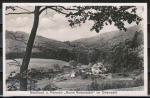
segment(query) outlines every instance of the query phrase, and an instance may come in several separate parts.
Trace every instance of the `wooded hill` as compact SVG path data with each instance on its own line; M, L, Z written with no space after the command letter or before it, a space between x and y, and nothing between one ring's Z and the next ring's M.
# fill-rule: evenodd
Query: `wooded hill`
M55 59L67 61L74 60L78 61L80 63L84 64L88 64L92 62L96 62L100 61L104 63L110 67L112 69L110 66L114 65L114 71L118 70L115 68L123 68L122 66L126 67L130 67L134 65L134 66L131 70L134 68L139 68L143 65L142 64L143 57L138 55L141 55L143 50L143 39L143 27L142 29L140 24L135 26L131 27L125 32L126 31L115 31L104 33L94 37L88 38L80 39L70 42L69 41L63 42L50 39L37 35L35 40L34 45L32 52L32 58L38 58ZM22 32L18 32L6 31L6 59L22 58L25 50L26 44L25 44L29 38L29 34Z

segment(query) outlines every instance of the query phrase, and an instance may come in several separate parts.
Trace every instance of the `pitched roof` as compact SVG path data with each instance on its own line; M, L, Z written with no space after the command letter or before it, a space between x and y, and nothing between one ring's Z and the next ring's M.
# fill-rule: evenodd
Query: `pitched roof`
M91 67L87 65L83 65L79 68L82 69L86 69Z

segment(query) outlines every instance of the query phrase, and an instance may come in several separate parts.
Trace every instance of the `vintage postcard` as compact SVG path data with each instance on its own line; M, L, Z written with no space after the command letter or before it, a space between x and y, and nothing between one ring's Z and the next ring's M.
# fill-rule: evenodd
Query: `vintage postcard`
M4 96L146 96L147 94L147 18L147 3L3 3L3 56L4 54L3 63L3 90Z

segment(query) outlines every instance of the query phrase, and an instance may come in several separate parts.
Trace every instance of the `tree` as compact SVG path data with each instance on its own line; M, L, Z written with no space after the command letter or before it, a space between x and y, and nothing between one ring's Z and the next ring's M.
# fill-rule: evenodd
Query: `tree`
M16 14L33 14L34 16L34 20L32 29L28 40L25 54L23 58L23 60L22 65L20 69L20 73L26 72L27 69L29 64L32 50L33 44L35 39L36 33L38 27L39 19L40 14L44 11L47 11L47 9L50 9L62 14L66 15L67 19L68 17L69 26L74 27L75 25L79 25L80 26L81 24L86 22L86 20L90 20L94 21L94 24L90 30L93 31L94 29L97 33L104 27L104 23L106 25L114 23L114 25L118 27L119 30L123 30L126 31L127 29L124 25L124 21L127 21L130 25L130 23L135 22L138 24L143 19L137 15L136 12L137 9L136 6L118 6L120 7L114 6L74 6L70 7L58 6L35 6L35 10L31 12L31 11L22 8L17 6L6 6L6 10L8 9L12 9L13 11L17 10L18 7L26 12L14 13L9 13L5 15ZM27 89L27 80L26 76L24 79L23 76L20 80L20 90L22 91L26 91ZM132 10L129 12L130 8Z

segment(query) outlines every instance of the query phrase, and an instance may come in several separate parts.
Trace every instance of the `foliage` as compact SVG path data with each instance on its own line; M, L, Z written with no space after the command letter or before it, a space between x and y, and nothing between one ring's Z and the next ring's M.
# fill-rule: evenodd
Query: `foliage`
M50 9L62 14L64 14L71 19L68 20L70 26L73 27L77 24L81 25L81 21L83 23L85 23L86 20L90 20L94 21L94 24L90 30L95 30L97 33L103 28L104 24L104 22L107 26L109 22L110 26L114 21L114 26L117 26L119 30L123 30L125 31L128 29L124 27L124 21L127 21L129 24L133 22L136 22L137 25L141 20L142 22L142 18L137 15L136 12L137 9L136 6L118 6L120 7L112 6L74 6L70 7L58 6L47 6L41 9L42 6L35 6L35 10L34 11L30 11L17 6L6 6L5 10L6 10L10 9L14 11L18 8L22 9L27 12L13 13L9 13L4 15L17 14L34 14L34 21L30 36L28 40L25 54L23 60L20 70L20 73L23 73L27 71L31 56L32 49L34 42L36 34L37 29L39 24L39 17L42 12L48 9ZM27 90L27 77L24 77L24 82L23 79L23 77L20 77L20 81L21 89L19 90ZM82 56L86 56L85 54L83 55L82 53ZM83 59L85 63L87 61ZM97 12L96 13L94 12L93 11L93 10ZM131 10L130 12L128 11ZM67 14L66 12L67 10ZM65 51L67 51L66 49ZM80 18L77 18L78 17ZM83 46L84 48L84 45Z
M58 87L54 85L49 84L42 88L43 91L54 91L58 89Z
M91 90L95 91L98 90L99 84L98 84L96 79L93 79L91 84L87 86L88 88L86 89Z
M111 51L109 58L110 59L109 62L113 65L112 70L114 72L121 72L125 73L121 70L125 70L132 71L135 69L141 69L143 65L142 63L143 61L143 57L139 56L140 52L144 50L140 47L142 47L142 44L139 44L139 45L135 47L136 46L133 46L135 42L131 40L127 40L124 42L114 46ZM139 40L138 44L140 41L140 43L144 40ZM141 35L140 37L142 37ZM135 40L135 37L134 38Z
M136 22L138 25L139 23L142 19L141 17L137 16L136 12L137 8L134 6L118 6L120 7L114 6L73 6L75 7L79 10L78 11L74 13L72 12L69 13L71 14L68 14L65 16L71 18L68 20L70 24L69 25L73 27L73 26L78 25L80 26L81 24L87 22L85 21L90 20L94 21L94 24L90 30L94 30L98 33L103 27L105 23L105 25L111 24L110 25L114 22L114 26L117 26L118 28L118 29L126 31L128 29L124 27L124 21L127 21L130 25L132 22ZM129 11L130 10L132 11ZM79 18L76 18L77 17Z
M15 72L15 71L10 73L10 74L6 80L8 91L15 91L19 90L19 81L20 77L27 77L28 81L28 90L36 90L34 91L42 90L42 88L38 88L36 84L39 82L37 81L43 81L41 80L47 78L49 80L53 79L56 75L56 72L53 72L53 71L49 69L48 71L44 71L41 69L36 69L32 68L28 70L27 69L27 73L23 72L25 73L19 73ZM46 86L45 89L49 87L51 86ZM48 84L51 85L51 83ZM48 89L51 90L51 88Z
M141 74L142 73L141 69L135 69L137 70L133 70L132 73L136 75L134 76L137 76Z
M88 74L84 73L82 73L81 76L82 79L86 79L90 76Z
M69 62L69 65L73 67L71 68L76 68L78 63L77 61L73 60Z
M142 77L143 76L136 78L138 79L132 80L121 80L107 81L100 83L98 83L98 88L96 89L95 90L103 90L114 89L127 88L134 87L143 86L144 85L144 81ZM91 84L87 86L87 90L94 90L93 88L95 86L91 86L93 85L91 82Z
M37 46L37 49L42 49L38 52L39 51L35 52L33 50L31 57L36 58L57 59L60 60L68 61L67 62L75 60L73 61L75 62L70 62L71 66L72 66L76 67L78 63L86 64L86 65L92 62L99 62L106 61L102 63L109 68L108 72L122 72L122 68L125 69L129 70L127 71L131 71L134 69L141 69L142 67L143 58L138 56L141 51L143 51L142 44L143 46L143 36L141 31L133 33L133 37L129 39L126 38L126 40L119 43L111 44L111 47L101 48L95 48L92 46L84 46L87 48L83 49L81 48L77 46L78 47L71 47L67 49L63 48L58 48L60 47L54 48L45 48L45 46L38 46L42 48L38 48ZM17 51L15 52L11 52L6 54L6 58L8 59L17 58L22 58L24 53L25 52ZM101 45L97 45L97 47L101 47ZM138 39L140 40L137 40ZM122 74L123 76L123 73Z
M129 39L132 43L133 41L132 40L134 36L136 31L133 29L139 30L140 26L135 26L137 27L129 28L129 31L125 32L117 32L106 34L101 34L101 36L98 36L91 39L88 39L85 44L85 42L81 41L81 43L85 45L85 48L79 47L78 46L74 47L70 47L65 45L61 42L53 41L50 38L49 40L43 37L41 37L37 36L38 40L35 39L35 44L36 48L33 48L33 50L31 56L33 58L37 58L54 59L63 60L68 62L71 60L75 60L83 64L88 64L92 62L100 61L104 60L107 61L110 59L106 57L106 56L110 57L106 54L110 51L112 51L112 49L111 48L115 46L120 45L119 42L124 43L126 39ZM15 49L12 47L18 47L22 45L16 41L13 44L12 42L14 42L9 39L11 38L9 38L5 40L11 42L6 46L8 50L6 52L6 59L18 58L22 58L24 54L24 52L21 52L25 50L23 47L14 53ZM138 35L138 39L141 39L142 37L141 33L139 34ZM71 42L71 44L76 44L79 42ZM10 48L8 47L14 44L15 44L15 46L13 46ZM108 39L106 40L99 40L103 38ZM19 34L18 32L18 36L22 35L24 33ZM89 42L93 40L94 39L98 39L91 42ZM109 39L108 35L111 36ZM143 42L139 40L138 41L139 42ZM6 32L6 36L8 32ZM22 36L27 36L25 35L24 35ZM107 44L105 43L106 41L107 43ZM133 44L132 47L134 47ZM136 41L133 42L137 42L137 41ZM42 44L39 43L44 43ZM7 37L9 37L8 35ZM80 46L80 43L79 44ZM19 55L16 55L17 54Z

